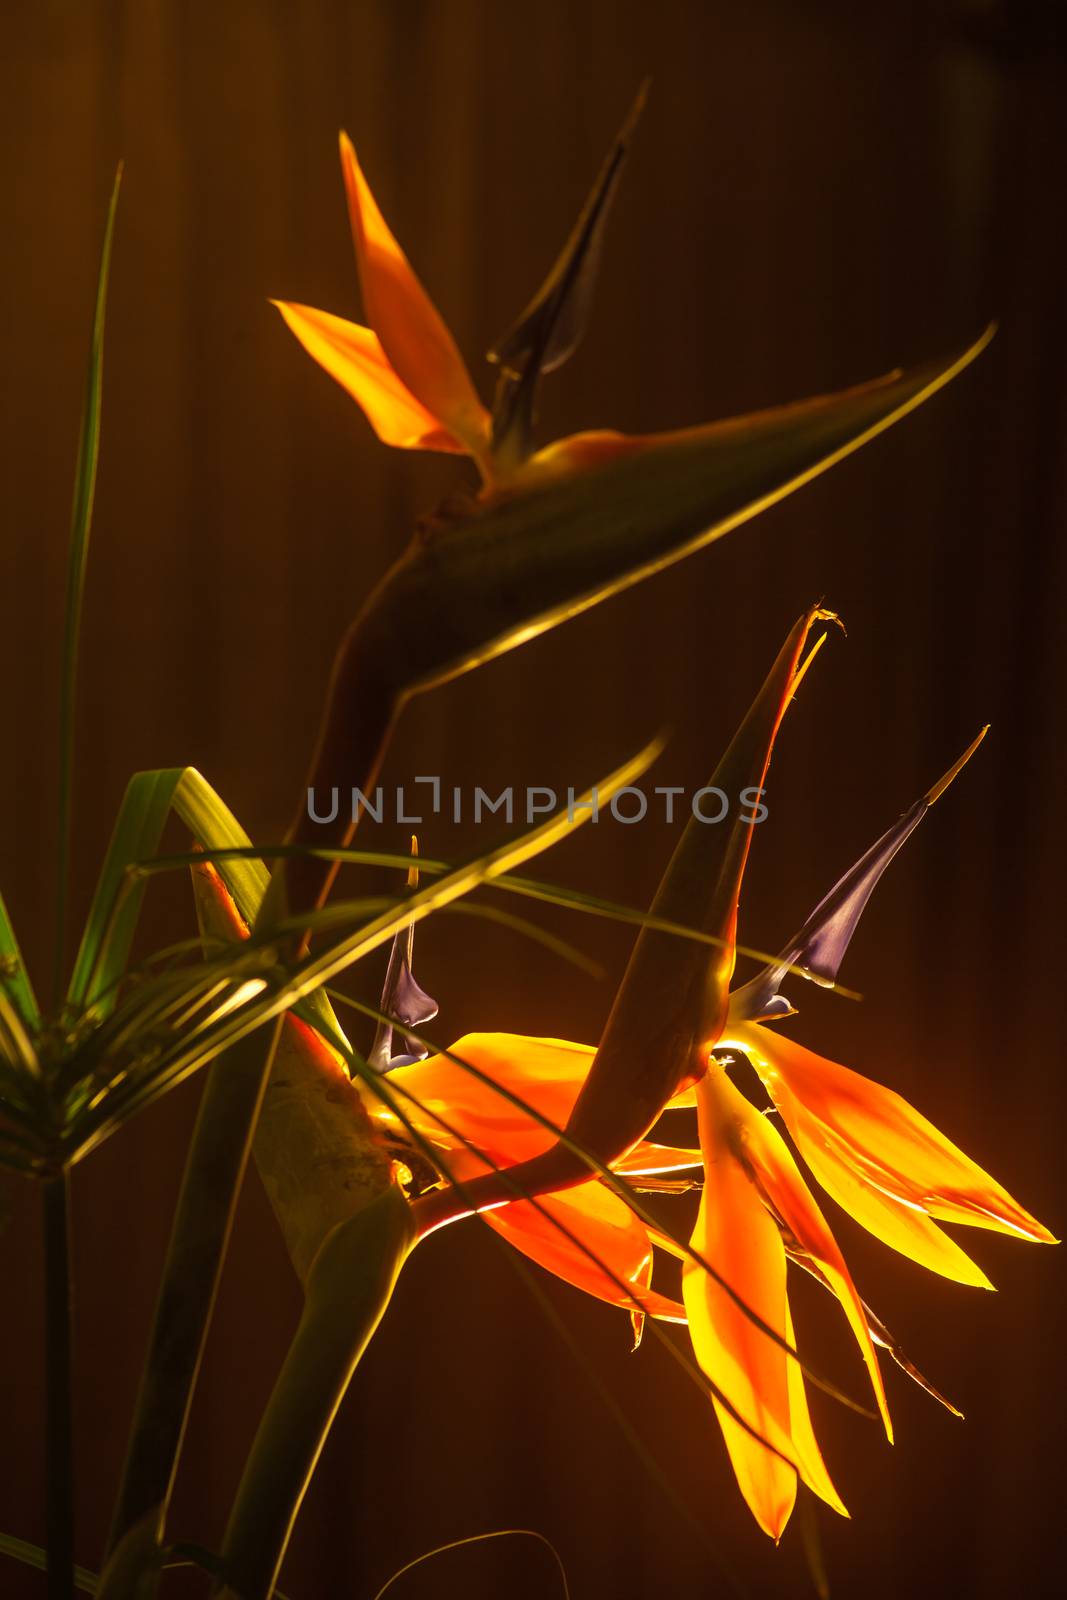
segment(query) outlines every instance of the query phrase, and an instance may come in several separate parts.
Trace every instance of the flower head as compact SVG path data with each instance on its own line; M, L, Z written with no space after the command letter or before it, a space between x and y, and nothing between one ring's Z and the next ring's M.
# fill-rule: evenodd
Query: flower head
M656 908L722 934L713 955L672 955L678 982L665 983L660 940L644 930L612 1016L631 1016L624 999L632 978L656 974L661 1057L630 1082L626 1058L572 1043L502 1034L466 1036L450 1050L390 1073L418 1137L439 1154L444 1189L416 1203L426 1230L475 1208L510 1242L565 1280L644 1319L687 1320L695 1356L706 1377L739 1487L760 1526L777 1541L790 1517L799 1478L833 1508L847 1515L815 1442L787 1297L787 1264L797 1262L836 1297L852 1330L888 1437L893 1435L876 1345L940 1400L858 1293L833 1234L783 1135L787 1135L821 1187L869 1230L922 1265L967 1284L989 1281L937 1223L964 1223L1044 1242L1053 1237L998 1184L895 1092L814 1054L756 1018L780 1020L794 1012L779 990L791 972L832 983L863 910L888 863L980 742L980 735L961 760L841 878L774 962L724 1001L717 996L733 973L738 895L752 830L729 832L717 845L717 869L699 899L692 884L712 863L705 838L687 830L657 897ZM801 658L811 612L795 630L731 747L730 762L765 773L781 717L811 657ZM699 1162L700 1209L687 1246L657 1227L636 1199L642 1187L690 1189ZM698 1111L700 1151L655 1143L657 1113L691 1106ZM588 1129L599 1163L546 1166L560 1150L559 1130ZM738 1052L750 1059L772 1100L771 1116L757 1108L729 1075ZM682 1261L682 1305L652 1287L657 1248ZM687 1016L688 1030L683 1073L669 1050ZM656 1016L644 1017L638 1057L656 1040Z

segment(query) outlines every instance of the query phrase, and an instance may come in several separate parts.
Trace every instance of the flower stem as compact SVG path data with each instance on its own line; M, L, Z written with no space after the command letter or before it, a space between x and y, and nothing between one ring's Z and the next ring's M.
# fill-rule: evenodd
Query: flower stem
M221 1590L222 1600L270 1600L302 1501L348 1384L387 1307L401 1266L416 1238L411 1210L398 1187L392 1186L336 1228L322 1246L309 1272L304 1312L257 1433L240 1484L224 1540L222 1556L227 1579Z
M74 1594L73 1495L73 1441L71 1363L71 1284L68 1174L64 1171L43 1184L43 1207L45 1270L46 1368L46 1531L48 1600L71 1600Z

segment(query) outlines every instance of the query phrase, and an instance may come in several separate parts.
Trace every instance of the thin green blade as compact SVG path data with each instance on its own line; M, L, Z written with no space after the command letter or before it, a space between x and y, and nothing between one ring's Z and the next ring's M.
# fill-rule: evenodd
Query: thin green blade
M0 894L0 979L26 1028L32 1031L39 1026L40 1016L32 985L24 965L15 932L2 896Z
M126 966L147 883L129 871L138 861L155 854L184 768L170 768L137 773L131 778L121 805L84 930L67 995L68 1004L77 1010L97 1002L109 1010L114 1001L114 983Z
M115 176L108 210L99 270L73 499L66 593L60 713L59 832L57 859L57 881L55 969L55 994L60 994L65 957L73 784L74 720L81 619L99 453L106 302L114 228L122 171L120 163Z
M47 1571L47 1555L43 1548L28 1541L22 1540L10 1535L0 1533L0 1553L42 1572ZM76 1566L74 1570L74 1581L76 1588L82 1592L92 1595L97 1594L98 1582L96 1575L87 1569Z

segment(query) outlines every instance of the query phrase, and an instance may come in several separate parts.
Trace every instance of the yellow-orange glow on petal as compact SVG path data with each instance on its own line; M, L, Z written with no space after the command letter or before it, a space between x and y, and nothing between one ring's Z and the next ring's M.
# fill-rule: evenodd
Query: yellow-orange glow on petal
M361 169L349 138L340 134L340 155L354 243L367 316L396 375L419 402L483 464L488 450L490 418L481 403L450 332L411 267L384 220Z
M705 1185L691 1242L694 1249L718 1271L752 1309L783 1338L786 1334L786 1260L778 1232L730 1150L725 1126L713 1107L706 1110L701 1096L701 1140L706 1153ZM762 1334L709 1275L693 1262L683 1266L683 1294L694 1351L701 1368L751 1426L777 1448L788 1454L789 1400L785 1353ZM713 1402L740 1490L761 1528L776 1541L781 1537L795 1503L796 1471L740 1426L718 1402Z
M983 1272L936 1225L933 1219L990 1229L1035 1242L1055 1242L1052 1235L1005 1190L897 1093L849 1069L820 1057L787 1038L759 1025L744 1025L730 1031L735 1042L750 1055L804 1157L822 1186L878 1238L932 1270L961 1282L991 1287Z
M715 1408L741 1492L762 1529L777 1541L786 1526L795 1500L797 1465L812 1490L836 1509L844 1509L812 1444L806 1406L798 1418L801 1449L794 1444L791 1387L788 1368L794 1361L755 1324L716 1281L695 1262L683 1266L683 1294L693 1345L700 1366L740 1414L773 1449L753 1437L716 1401ZM742 1161L741 1135L746 1111L753 1110L720 1070L713 1067L697 1087L698 1114L706 1180L691 1245L782 1340L791 1337L786 1291L786 1258L778 1227L764 1205Z
M700 1150L669 1146L643 1141L623 1158L613 1163L612 1170L626 1177L665 1175L685 1172L702 1166L702 1154Z
M820 1498L846 1519L850 1515L829 1476L813 1431L807 1402L804 1377L797 1361L790 1360L787 1365L787 1377L793 1452L805 1481L810 1485L817 1481L821 1486L818 1491ZM786 1314L786 1333L791 1346L796 1347L795 1334L791 1315L787 1301Z
M467 447L451 435L403 384L387 360L377 336L371 330L331 314L295 303L275 301L278 310L307 353L359 403L380 440L390 446L464 454Z
M555 1275L599 1299L632 1312L635 1296L646 1313L662 1320L685 1322L684 1306L648 1288L653 1249L645 1227L624 1202L595 1180L556 1195L541 1196L536 1206L524 1200L483 1214L485 1222L517 1249Z
M737 1092L736 1111L741 1153L751 1170L754 1180L773 1211L806 1254L818 1265L843 1308L863 1356L890 1442L893 1436L883 1382L866 1315L834 1237L783 1140L768 1118Z
M549 1149L556 1140L553 1133L460 1063L466 1061L507 1093L513 1095L558 1127L565 1125L596 1050L561 1040L506 1034L473 1034L462 1037L446 1052L388 1073L388 1085L397 1093L401 1107L419 1131L440 1148L454 1145L434 1118L435 1112L500 1166L511 1166ZM389 1122L389 1113L376 1105L371 1112L381 1122Z

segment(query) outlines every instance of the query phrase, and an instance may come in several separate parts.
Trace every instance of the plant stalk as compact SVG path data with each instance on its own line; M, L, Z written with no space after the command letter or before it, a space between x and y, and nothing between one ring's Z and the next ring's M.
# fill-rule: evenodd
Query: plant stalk
M154 1517L160 1539L199 1369L255 1125L282 1023L279 1018L266 1044L260 1030L239 1041L211 1068L199 1110L177 1206L108 1547L113 1551L127 1531L147 1517ZM248 1130L247 1137L235 1136L235 1130Z
M335 1229L322 1246L309 1272L304 1312L253 1443L230 1518L222 1551L226 1582L220 1590L226 1600L270 1600L298 1512L334 1418L356 1368L385 1311L402 1264L415 1241L414 1219L402 1192L394 1185Z
M46 1412L45 1427L47 1600L72 1600L74 1593L74 1507L73 1418L71 1363L71 1325L72 1301L70 1245L69 1178L65 1170L42 1185L44 1241L46 1350Z
M267 1050L258 1031L239 1041L211 1067L190 1148L165 1266L109 1543L110 1552L146 1517L154 1520L160 1540L238 1198L284 1019L278 1018ZM308 784L370 786L377 772L398 708L398 697L386 691L376 662L361 653L359 636L350 634L341 647ZM338 863L279 861L254 926L262 933L289 912L313 910L327 897ZM309 828L318 845L348 844L355 828L340 806L337 829L312 827L304 791L286 842L300 839ZM292 952L298 956L303 941L297 939Z

